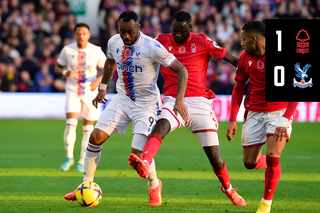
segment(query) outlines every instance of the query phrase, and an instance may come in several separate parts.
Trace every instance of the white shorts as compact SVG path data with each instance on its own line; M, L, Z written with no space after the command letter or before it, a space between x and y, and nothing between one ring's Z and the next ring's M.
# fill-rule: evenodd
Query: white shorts
M202 145L203 146L210 146L219 145L217 134L218 130L218 122L214 112L212 108L212 101L206 98L202 97L188 97L184 98L184 102L187 108L189 115L189 121L187 125L180 114L177 116L174 114L173 109L175 102L175 98L166 95L163 99L163 113L161 117L162 118L166 119L170 122L171 126L171 131L186 126L192 133L196 134L206 135L204 136L197 137Z
M85 96L78 96L76 93L66 90L66 99L65 112L68 113L75 112L80 114L84 119L94 121L98 119L100 114L100 110L95 108L92 103L92 100L96 97L97 93L97 90L91 92L86 94Z
M160 99L154 104L149 105L145 105L145 107L138 107L135 103L131 101L121 97L117 94L111 101L102 113L96 124L95 128L97 128L105 132L110 136L117 131L121 134L125 134L125 131L131 122L132 124L132 134L141 134L146 136L150 135L161 113L161 104ZM134 148L137 146L131 146Z
M267 140L267 136L273 136L276 128L276 124L280 118L281 118L285 111L285 109L277 111L269 112L260 112L246 111L247 115L245 116L242 128L242 144L244 148L246 148L263 145ZM292 130L292 126L291 126L293 117L288 121L287 128L287 141L289 140Z

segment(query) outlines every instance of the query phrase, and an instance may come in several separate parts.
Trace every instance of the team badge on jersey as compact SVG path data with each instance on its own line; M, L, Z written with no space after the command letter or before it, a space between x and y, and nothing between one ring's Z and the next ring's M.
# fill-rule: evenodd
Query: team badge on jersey
M312 78L307 82L305 82L305 78L308 78L307 72L311 66L310 64L306 64L303 68L302 70L300 67L300 63L296 63L294 66L297 73L296 76L300 78L301 80L300 82L296 81L295 77L294 80L293 86L295 87L304 88L308 87L312 87Z
M196 52L196 47L195 43L191 43L191 52L194 52L192 53Z
M186 52L186 48L184 46L180 46L179 49L179 53L185 53Z

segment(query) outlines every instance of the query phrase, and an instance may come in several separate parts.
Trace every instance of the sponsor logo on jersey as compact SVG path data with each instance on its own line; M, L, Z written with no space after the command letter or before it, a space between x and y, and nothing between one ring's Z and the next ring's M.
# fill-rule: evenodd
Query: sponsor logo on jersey
M117 68L122 71L131 72L142 72L142 67L136 65L132 65L117 63Z
M169 46L169 51L171 51L172 47L173 46Z
M179 49L179 53L185 53L186 52L186 48L184 46L180 46Z
M301 80L300 82L296 81L295 77L294 80L293 86L295 87L304 88L308 87L312 87L312 78L307 82L306 83L305 78L308 78L307 72L311 66L310 64L306 64L303 68L302 70L300 67L300 63L296 63L294 66L297 73L296 76L300 78Z
M264 67L264 62L261 60L260 59L257 63L257 68L259 69L263 69Z

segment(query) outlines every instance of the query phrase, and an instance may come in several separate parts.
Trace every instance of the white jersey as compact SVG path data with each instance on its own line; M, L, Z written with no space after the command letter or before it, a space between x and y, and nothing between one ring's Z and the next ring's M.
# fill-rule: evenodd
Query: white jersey
M119 95L134 102L138 105L153 104L159 100L160 94L157 84L157 79L158 77L160 64L166 67L171 66L176 60L175 56L167 51L162 44L148 36L146 36L141 31L139 37L133 45L129 46L124 44L119 34L117 34L110 38L108 42L108 57L115 60L117 64L118 80L117 79L116 89Z
M60 66L66 66L66 70L71 70L75 72L75 77L71 78L67 77L66 87L66 91L70 92L74 92L79 95L84 95L91 92L90 89L90 85L97 77L97 67L104 67L104 62L105 64L106 57L100 47L92 44L88 43L87 47L83 49L79 49L76 42L70 44L65 46L62 50L57 61Z

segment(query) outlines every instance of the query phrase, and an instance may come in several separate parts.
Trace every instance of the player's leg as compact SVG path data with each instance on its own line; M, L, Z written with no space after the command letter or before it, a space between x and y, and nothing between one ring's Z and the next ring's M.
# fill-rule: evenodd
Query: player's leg
M276 142L273 138L273 135L275 131L275 127L277 122L282 116L285 110L267 113L263 116L264 124L266 130L267 142L267 151L266 156L267 168L265 172L265 184L264 195L259 205L257 213L267 213L271 211L271 207L273 196L280 178L281 173L280 158L282 152L286 143L286 138L284 138L280 141ZM289 138L291 133L291 120L287 125L287 133L288 133L287 137Z
M256 145L256 146L249 147L251 146L243 146L243 158L244 166L248 169L257 169L266 168L267 166L266 160L266 156L261 154L262 149L263 145Z
M95 172L101 156L102 144L113 134L117 131L121 134L124 134L127 127L130 123L130 119L127 117L125 112L119 107L118 102L122 103L116 95L103 112L98 120L94 129L91 133L89 139L86 150L84 162L84 171L83 182L93 181ZM65 194L65 199L70 200L75 200L75 195L76 189L74 191L66 195Z
M88 120L84 118L83 119L83 135L81 143L80 156L79 160L77 164L77 171L79 172L83 172L84 159L86 150L90 135L94 128L94 121L92 120Z
M109 135L105 132L99 129L95 128L90 135L89 141L87 145L84 162L84 173L83 182L93 181L95 172L101 156L102 145L104 141L108 139ZM73 192L69 193L64 196L65 199L70 201L71 199L72 201L76 200L76 188Z
M156 170L155 162L153 158L151 165L146 167L146 168L148 172L148 177L149 205L152 206L160 206L162 202L162 197L161 193L162 189L162 184L161 180L157 177ZM141 166L134 165L132 161L130 163L130 159L135 158L133 157L140 158L135 161L136 162L140 163L139 162L143 163L145 162L141 161L142 157L142 151L144 147L147 142L148 138L146 135L140 134L134 134L132 142L132 152L135 156L131 155L130 154L129 159L130 165L134 167L137 166L136 170L142 169L141 168Z
M220 154L218 137L217 132L208 131L208 132L204 131L200 131L195 133L195 134L199 141L202 145L205 152L209 160L214 172L218 178L221 183L221 188L222 192L226 194L231 201L232 201L234 205L239 205L243 206L247 204L246 203L244 199L237 193L235 189L231 187L230 179L225 162L221 157Z
M76 130L78 122L78 113L74 112L73 112L66 113L66 115L67 120L66 121L66 125L64 133L64 145L66 152L66 157L64 162L61 166L61 170L64 171L68 171L71 165L72 166L74 163L74 155L73 150L74 152L74 146L76 139Z
M77 164L77 171L82 172L84 171L83 166L84 168L84 159L86 150L90 135L94 128L94 122L98 119L100 114L100 110L94 107L92 103L92 99L93 99L97 93L93 92L87 96L82 96L81 99L81 109L80 114L83 118L83 134L81 144L80 156L79 160Z
M177 117L174 113L173 109L175 102L175 98L169 97L164 97L163 100L164 104L162 110L163 111L160 120L157 121L156 125L153 130L144 149L143 156L143 160L147 161L150 164L152 160L156 154L159 150L161 145L164 138L169 132L173 131L178 128L185 126L185 122L179 113Z
M261 154L262 146L267 140L266 134L266 130L263 121L265 120L261 119L262 113L258 113L250 111L245 115L245 121L242 127L242 136L243 154L243 158L244 166L248 169L257 169L266 168L266 156Z
M279 181L281 174L280 157L286 143L286 139L284 137L281 142L276 142L273 138L273 136L268 136L267 143L267 153L266 158L267 164L267 168L265 172L265 185L264 194L260 205L264 205L270 209L271 207L273 197ZM259 209L263 208L259 206ZM258 211L258 212L264 212L262 211Z
M66 102L65 109L67 121L64 133L64 145L66 152L66 157L65 161L61 166L61 170L63 171L67 171L74 162L74 155L73 150L74 152L74 146L76 139L76 130L78 122L78 116L81 109L81 102L79 96L76 94L72 93L72 91L66 90Z

